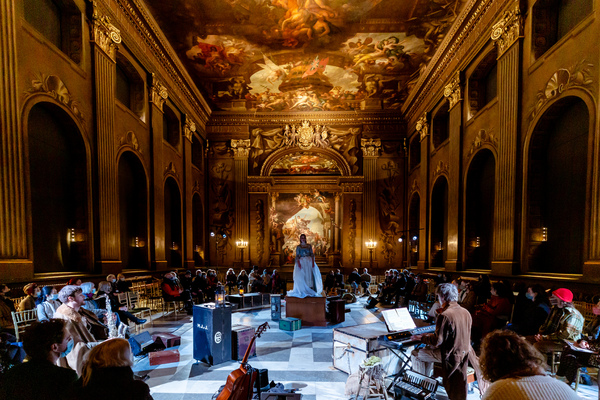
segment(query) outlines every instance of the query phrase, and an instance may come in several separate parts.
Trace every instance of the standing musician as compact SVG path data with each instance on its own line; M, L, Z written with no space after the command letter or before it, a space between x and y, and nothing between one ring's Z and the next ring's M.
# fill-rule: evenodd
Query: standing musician
M470 336L472 320L470 313L458 304L458 291L455 285L448 283L441 283L436 290L436 294L441 307L437 310L436 329L434 333L414 336L410 339L427 343L427 347L413 350L411 357L413 371L431 377L434 362L440 362L442 366L443 384L450 400L465 400L467 396L467 368L471 351Z

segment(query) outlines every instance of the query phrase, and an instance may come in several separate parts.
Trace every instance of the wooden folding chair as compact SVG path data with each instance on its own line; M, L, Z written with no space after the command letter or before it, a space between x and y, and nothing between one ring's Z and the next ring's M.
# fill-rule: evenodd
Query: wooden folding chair
M11 312L14 326L15 334L17 341L20 341L20 336L25 330L28 327L38 320L37 313L37 308L29 310L15 312Z
M153 327L152 314L150 307L141 307L139 304L139 300L140 298L139 293L131 291L133 292L127 292L128 296L128 307L130 312L139 318L143 318L146 313L150 322ZM140 326L141 325L136 325L136 327Z

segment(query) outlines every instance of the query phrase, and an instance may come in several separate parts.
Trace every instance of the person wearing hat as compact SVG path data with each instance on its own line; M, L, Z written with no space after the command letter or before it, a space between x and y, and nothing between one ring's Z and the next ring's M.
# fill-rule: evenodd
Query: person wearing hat
M18 311L22 311L34 309L36 308L36 300L39 295L41 291L35 283L30 283L25 285L23 289L24 293L27 294L26 298L21 301L18 308Z
M544 354L554 351L561 351L564 346L564 339L575 341L579 339L583 329L584 323L584 318L578 310L572 305L573 297L573 293L569 290L565 288L560 288L553 291L550 301L552 308L547 318L540 328L538 334L531 338L535 348Z

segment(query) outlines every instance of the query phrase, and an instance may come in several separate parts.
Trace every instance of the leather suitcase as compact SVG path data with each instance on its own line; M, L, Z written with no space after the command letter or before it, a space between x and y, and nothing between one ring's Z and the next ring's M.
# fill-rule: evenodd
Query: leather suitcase
M232 325L232 359L240 361L244 356L250 342L254 336L255 330L252 326L239 325ZM256 345L254 342L249 353L249 357L256 356Z
M177 349L167 350L149 353L149 362L151 366L166 364L180 361L180 355Z
M152 334L152 339L155 343L157 341L155 340L160 340L166 348L168 348L178 346L181 344L181 337L170 333L164 332L156 332Z

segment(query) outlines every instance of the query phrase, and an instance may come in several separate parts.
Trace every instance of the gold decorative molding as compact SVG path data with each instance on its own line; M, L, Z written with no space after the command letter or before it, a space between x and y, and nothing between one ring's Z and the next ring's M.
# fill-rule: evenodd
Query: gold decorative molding
M414 179L412 184L411 187L411 194L415 192L419 192L419 187L418 180L416 179Z
M150 101L158 107L162 112L163 106L165 102L168 97L168 93L167 89L158 79L156 74L152 73L151 75L152 83L150 97Z
M440 175L445 174L447 175L449 172L449 164L444 162L443 160L440 160L433 171L432 176L432 182L434 182L436 178Z
M372 138L368 139L363 138L361 141L361 148L363 153L363 157L377 157L380 155L381 147L381 140Z
M350 266L353 268L356 256L355 252L356 230L357 226L356 221L356 208L357 208L355 199L351 199L349 206L350 210L349 221L349 238L348 236L349 244L349 256Z
M101 14L96 1L91 2L93 10L92 13L91 36L92 41L96 43L100 49L109 56L112 60L116 62L116 53L118 46L122 41L120 31L111 22L109 17Z
M195 180L194 183L192 190L192 192L201 192L201 188L200 183L198 180Z
M506 11L500 21L493 25L492 29L491 38L498 45L498 58L520 38L523 37L523 21L519 4L517 2L511 10Z
M59 77L55 75L46 75L41 73L37 73L30 81L31 87L24 92L25 100L31 96L39 93L46 94L50 96L70 109L75 117L83 124L84 122L84 118L80 108L80 103L74 99L67 87Z
M184 134L185 138L189 140L191 144L193 138L193 134L196 130L196 125L186 114L186 117L184 127Z
M498 144L498 142L493 131L488 132L484 130L480 130L476 135L471 144L468 155L471 156L480 148L484 145L487 144L496 149Z
M590 86L594 83L590 69L595 66L586 60L582 60L570 68L566 69L562 68L556 71L547 82L545 88L537 92L537 101L530 111L529 120L533 120L548 101L562 95L565 90L572 88L586 88Z
M168 175L173 175L178 178L179 178L176 168L173 163L174 162L169 162L169 164L165 167L164 172L164 177L166 177Z
M128 131L127 133L119 138L119 148L124 147L129 147L133 149L133 150L141 155L143 153L139 145L139 141L138 141L137 137L133 131Z
M429 126L427 118L427 113L425 113L417 120L416 127L416 131L419 132L420 141L422 141L428 136L429 132Z
M255 204L256 214L256 248L258 259L257 265L262 265L262 261L264 253L264 241L265 225L264 204L262 199L258 199Z
M241 140L232 139L231 142L231 146L234 153L234 157L245 158L249 157L250 147L250 139L239 139Z
M353 183L341 183L340 186L342 190L343 193L362 193L363 191L363 183L361 182L355 182Z
M317 125L313 127L308 120L302 120L301 126L291 125L286 125L283 131L284 145L288 147L296 146L303 150L310 150L312 147L325 148L331 147L328 139L329 133L326 127L317 124Z
M461 73L457 72L451 81L444 88L444 97L448 98L449 104L449 110L453 108L456 104L462 100L462 96L460 84L460 74Z

